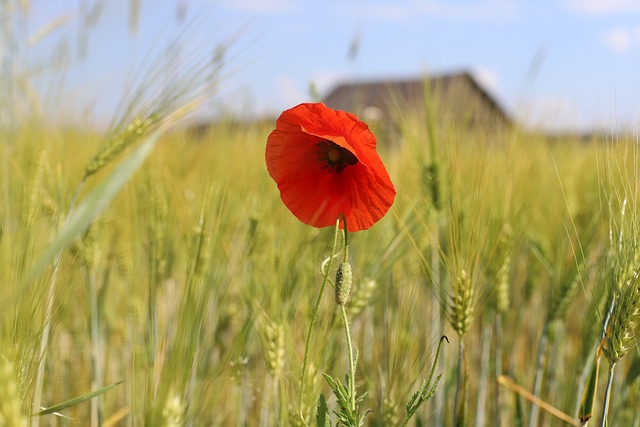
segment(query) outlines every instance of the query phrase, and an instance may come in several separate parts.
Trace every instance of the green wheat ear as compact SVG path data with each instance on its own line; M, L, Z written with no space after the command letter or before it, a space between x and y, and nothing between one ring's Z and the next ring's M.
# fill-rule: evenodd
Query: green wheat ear
M47 154L43 149L40 153L33 177L29 186L25 188L24 201L23 205L20 211L20 217L22 225L26 228L31 227L37 218L42 202L42 196L44 193L44 179L47 162Z
M508 311L510 304L510 272L512 260L511 254L507 254L504 258L497 274L495 291L496 295L496 308L502 315Z
M388 394L384 396L382 404L382 417L384 425L392 426L398 424L399 416L400 406L395 400L392 395Z
M283 372L285 360L284 333L284 329L281 324L274 322L268 322L264 329L264 337L267 349L267 366L270 374L275 377L279 377Z
M447 317L452 327L457 333L461 337L465 335L473 321L476 313L475 296L474 287L471 278L466 270L462 270L459 276L454 279L453 288L452 292L449 297L450 300L447 306Z
M605 330L602 348L603 353L610 363L615 364L636 344L637 340L638 326L640 323L640 282L637 273L614 291L613 298L613 308L610 315L609 322Z
M136 118L123 129L115 132L112 136L107 139L97 154L91 159L87 165L85 173L85 179L96 173L105 166L119 154L134 143L140 138L147 134L159 124L159 116L156 114L152 114L145 118Z
M377 286L377 282L375 280L365 279L359 286L355 287L353 294L348 307L348 314L349 318L353 318L357 316L370 304Z

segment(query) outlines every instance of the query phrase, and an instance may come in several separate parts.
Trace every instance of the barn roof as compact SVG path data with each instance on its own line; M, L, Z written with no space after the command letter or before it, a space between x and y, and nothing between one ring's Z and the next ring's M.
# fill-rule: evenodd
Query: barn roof
M422 78L398 80L385 80L343 83L338 85L324 98L323 102L331 108L344 110L366 115L366 110L375 107L384 119L392 119L398 112L398 108L424 108L425 102L425 81L429 84L431 94L438 94L440 104L453 111L457 114L466 114L466 110L473 108L486 110L485 114L489 114L499 121L509 125L513 123L509 116L494 97L467 71L437 75L429 78ZM475 98L475 102L469 103L469 97Z

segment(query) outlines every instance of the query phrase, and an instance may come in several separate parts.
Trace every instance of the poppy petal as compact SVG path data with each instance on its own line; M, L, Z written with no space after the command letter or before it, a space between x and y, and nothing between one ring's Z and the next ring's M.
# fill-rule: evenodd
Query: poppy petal
M277 184L284 203L301 222L317 227L334 225L339 214L345 215L349 230L356 231L367 229L384 216L392 204L395 196L395 189L382 162L375 149L376 139L365 123L358 121L356 116L342 111L332 110L320 103L299 105L282 113L276 124L276 128L268 137L265 155L268 171ZM335 144L334 154L345 161L322 160L322 148L331 147L331 143ZM340 156L338 147L344 148L353 155Z

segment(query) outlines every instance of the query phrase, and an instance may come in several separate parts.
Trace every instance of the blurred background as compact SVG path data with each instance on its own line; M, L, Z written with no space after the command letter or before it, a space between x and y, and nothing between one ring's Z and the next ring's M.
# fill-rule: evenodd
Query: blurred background
M160 0L83 0L77 1L3 0L0 57L3 67L26 85L18 89L26 97L37 99L48 119L86 122L101 126L131 85L144 64L164 49L173 50L179 60L170 67L187 66L188 57L180 59L180 49L224 50L227 74L203 114L204 119L223 113L248 117L274 116L292 105L329 94L338 84L356 81L379 81L408 79L466 71L524 128L551 131L589 131L597 128L633 130L638 121L640 86L640 2L632 0L566 0L530 2L519 0L329 0L321 2L301 0Z
M314 417L321 392L332 411L337 402L320 374L340 375L347 370L341 327L332 296L313 306L333 231L306 227L289 212L265 166L265 143L280 112L304 101L324 100L328 106L358 112L381 142L376 146L398 192L392 209L369 231L350 235L354 280L348 313L359 354L357 380L369 426L408 425L410 400L429 371L441 335L451 338L435 371L443 377L434 397L415 414L415 425L458 426L563 426L591 416L607 419L601 404L613 386L610 425L640 425L640 362L636 339L640 325L639 228L638 176L640 157L636 136L640 89L640 1L408 0L163 0L0 0L0 284L0 354L0 425L89 426L298 426ZM564 413L564 421L528 402L521 391L530 392ZM309 313L320 307L312 345L305 350ZM619 379L607 382L602 355L617 367ZM42 408L64 414L35 416Z

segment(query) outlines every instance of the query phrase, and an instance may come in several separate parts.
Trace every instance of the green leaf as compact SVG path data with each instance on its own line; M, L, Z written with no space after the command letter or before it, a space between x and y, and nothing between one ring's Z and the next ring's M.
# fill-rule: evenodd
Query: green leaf
M339 379L335 379L329 375L322 373L323 376L330 386L332 390L336 396L338 398L339 402L348 404L349 399L348 398L348 392L346 388L342 384Z
M125 380L122 380L112 384L104 387L95 391L89 393L66 401L56 405L50 407L38 412L30 415L33 417L51 414L79 404L100 395L121 384Z
M331 423L329 417L329 411L327 405L326 400L323 394L320 394L318 401L317 408L317 412L316 419L318 427L331 427Z
M428 401L435 395L437 387L440 381L443 374L441 374L443 373L439 374L435 380L435 381L429 392L421 398L421 402L426 402Z
M410 413L412 409L416 400L420 394L421 391L424 386L426 381L424 379L423 382L419 390L414 393L408 401L405 406L405 410Z
M600 359L597 357L593 365L584 390L578 414L579 420L583 423L587 423L592 418L596 395L598 378L599 364Z

